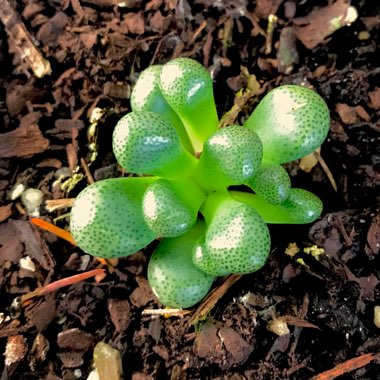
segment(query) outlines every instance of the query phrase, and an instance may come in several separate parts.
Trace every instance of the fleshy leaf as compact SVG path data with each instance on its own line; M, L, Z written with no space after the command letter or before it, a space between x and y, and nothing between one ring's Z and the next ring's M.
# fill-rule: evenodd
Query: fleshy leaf
M254 272L261 268L267 260L270 249L270 238L269 231L266 224L259 214L251 207L246 204L236 201L228 196L224 197L219 194L214 194L210 196L201 210L204 214L208 225L207 231L203 243L196 245L193 254L193 260L195 264L211 275L216 275L238 273L249 273Z
M257 171L254 177L245 183L252 188L258 196L273 204L280 204L286 200L290 193L291 183L289 175L281 165L269 163L263 163Z
M154 293L160 302L166 306L177 308L185 308L190 307L197 303L208 293L213 281L213 277L205 273L196 267L192 261L192 251L195 242L205 229L204 223L199 221L191 230L184 235L176 238L166 238L161 241L152 255L148 267L148 281Z
M117 160L124 169L129 172L141 174L165 175L169 177L173 177L185 174L195 164L196 159L187 152L185 150L180 142L178 135L174 127L160 115L156 113L145 111L136 111L127 114L120 119L115 128L113 135L113 150Z
M227 187L233 185L240 185L244 184L252 178L259 167L261 163L262 155L262 144L256 133L242 126L234 125L220 129L216 132L205 142L203 152L199 160L196 177L205 188L209 191Z
M325 139L329 130L330 122L329 110L324 100L315 92L305 87L294 85L283 85L272 90L263 98L245 123L246 126L256 132L262 141L263 145L263 160L275 163L285 163L298 159L307 155L320 146Z
M307 190L296 188L292 188L287 199L282 203L278 205L272 204L255 194L252 194L235 191L230 192L233 198L254 208L262 217L266 223L277 224L305 224L310 223L318 219L321 214L323 207L321 200L315 195Z
M155 235L146 224L143 217L141 206L142 197L148 185L155 178L116 178L99 181L85 188L77 197L71 211L70 225L71 233L80 248L89 254L107 258L112 258L128 256L143 248L155 239Z
M163 65L153 65L141 72L131 94L131 105L132 111L149 111L157 113L162 116L174 126L183 145L190 153L194 153L191 143L183 124L177 114L169 105L163 96L159 84L162 66Z
M216 277L219 276L225 276L231 273L229 269L221 266L217 260L213 260L211 256L207 251L205 244L205 234L195 243L193 250L193 262L199 269Z
M178 115L183 123L196 152L202 151L204 141L213 133L217 130L218 122L218 118L213 93L213 85L211 77L207 70L198 62L189 58L178 58L168 62L163 66L160 79L160 85L162 93L166 100Z
M155 232L158 237L174 237L179 236L185 233L195 224L199 208L205 199L205 195L201 189L189 180L176 180L158 179L149 186L143 198L143 211L145 220L150 229Z

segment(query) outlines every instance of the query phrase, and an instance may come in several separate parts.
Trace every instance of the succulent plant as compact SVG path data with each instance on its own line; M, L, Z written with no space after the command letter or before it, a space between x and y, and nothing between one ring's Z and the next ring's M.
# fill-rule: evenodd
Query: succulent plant
M237 273L245 274L256 271L264 265L270 251L270 236L267 223L309 223L317 219L322 211L322 203L317 196L303 189L292 188L289 176L281 164L303 157L318 147L326 137L329 126L328 108L322 98L313 91L300 86L290 85L281 86L269 92L261 101L243 126L233 125L220 129L214 100L212 79L206 69L197 62L188 58L177 58L163 65L152 66L141 73L131 96L132 111L119 120L113 134L113 150L117 160L126 172L143 176L103 180L90 185L79 194L72 209L70 227L75 240L85 252L103 257L120 257L129 255L143 248L157 238L161 239L150 259L148 270L148 280L159 301L167 306L184 308L190 307L201 300L210 288L214 277Z

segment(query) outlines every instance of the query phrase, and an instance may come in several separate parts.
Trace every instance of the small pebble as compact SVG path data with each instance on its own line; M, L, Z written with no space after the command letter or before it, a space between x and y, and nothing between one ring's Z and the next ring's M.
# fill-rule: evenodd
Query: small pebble
M13 200L17 199L24 191L25 190L25 186L22 184L18 184L14 186L10 193L10 199Z
M30 270L28 271L35 272L36 270L36 268L34 263L30 257L31 256L27 256L22 258L19 260L19 267L23 269Z
M280 319L274 318L276 319L274 319L268 323L267 328L270 331L274 333L279 336L282 336L290 333L287 323Z
M94 371L91 371L87 379L88 380L100 380L98 372L96 370L92 370Z
M115 380L121 380L122 376L122 365L120 352L112 347L108 344L104 342L99 342L96 346L93 353L94 365L97 371L98 375L100 379Z
M380 328L380 306L375 306L374 309L374 323L377 328Z
M43 192L37 189L29 188L22 193L21 198L22 202L24 205L26 209L31 216L39 216L39 208L42 203L43 199Z
M370 37L370 33L367 31L362 31L358 33L358 39L362 41L364 40L368 40Z

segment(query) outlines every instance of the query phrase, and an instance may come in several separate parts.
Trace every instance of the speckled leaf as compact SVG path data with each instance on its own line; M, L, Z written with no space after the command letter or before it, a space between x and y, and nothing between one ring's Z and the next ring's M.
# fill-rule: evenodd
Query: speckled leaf
M131 94L131 105L132 111L149 111L157 113L164 117L167 121L175 127L183 145L188 151L193 152L193 148L190 141L183 124L174 110L172 109L163 96L159 84L162 66L163 65L153 65L141 72Z
M85 188L77 197L71 211L70 228L72 234L79 247L89 254L107 258L111 258L127 256L143 248L155 239L155 234L149 229L144 220L141 207L142 197L149 183L153 178L116 178L99 181Z
M181 144L176 131L173 126L160 115L152 112L144 111L136 111L128 114L120 119L115 128L113 135L113 150L118 162L126 171L140 174L171 175L184 170L186 166L190 164L192 156L186 152Z
M217 277L218 276L225 276L231 273L230 269L222 266L217 260L213 260L207 250L205 246L205 234L195 243L193 250L193 263L200 269L205 272Z
M152 255L148 267L148 281L153 291L161 303L167 306L177 308L188 308L199 302L208 293L213 281L213 277L203 272L194 265L191 258L194 243L203 232L205 228L204 222L199 221L190 231L180 237L174 238L166 238L161 241Z
M198 178L202 180L202 184L209 190L214 190L220 188L225 188L232 185L240 185L244 184L252 178L259 167L261 163L262 155L262 144L256 133L243 126L233 125L221 129L214 133L204 144L204 149L199 161L198 170Z
M187 58L178 58L168 62L163 66L160 79L160 85L162 93L169 104L175 111L181 119L191 140L196 152L201 152L204 142L211 134L217 130L218 122L218 118L214 101L212 80L207 70L201 64L194 60Z
M240 273L251 273L261 268L266 262L270 249L270 235L266 224L257 212L251 207L243 203L230 199L222 202L218 207L209 224L205 237L202 256L205 261L200 267L205 271L213 275ZM193 259L196 264L203 260L195 250L193 254ZM208 261L209 265L205 265Z
M285 201L289 195L291 186L290 177L284 168L280 164L263 163L257 171L254 177L247 182L247 185L251 187L255 192L255 193L268 202L274 204L279 204Z
M292 161L305 156L313 151L322 144L327 135L330 124L329 110L324 100L315 92L305 87L293 85L285 85L274 89L267 94L261 101L245 123L246 126L256 132L262 141L263 145L263 159L275 163L283 163Z
M292 188L287 199L282 203L277 205L269 203L264 199L255 194L244 193L237 191L231 191L230 193L234 199L247 204L254 208L262 217L266 223L279 224L303 224L310 223L316 220L321 214L323 207L321 200L315 195L307 190L296 188Z
M159 179L148 187L144 195L142 204L144 217L147 224L151 230L155 232L158 237L172 237L179 236L185 233L195 224L199 208L205 199L205 195L195 184L188 180L183 180L171 181L164 179Z

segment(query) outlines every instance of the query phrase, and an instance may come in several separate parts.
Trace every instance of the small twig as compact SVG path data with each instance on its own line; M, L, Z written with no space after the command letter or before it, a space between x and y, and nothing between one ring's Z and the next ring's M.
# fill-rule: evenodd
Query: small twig
M235 96L234 103L230 110L225 113L221 119L219 123L218 128L223 128L229 125L233 125L242 109L249 99L256 95L253 91L249 90L244 91L242 88Z
M21 21L19 16L8 0L0 0L0 18L6 30L11 41L19 52L20 56L25 59L25 60L37 77L40 78L51 73L51 67L49 61L43 58L41 53L32 42L32 39L27 30L23 22Z
M255 88L255 86L248 86L244 89L241 89L235 94L234 103L230 110L225 113L221 119L219 123L218 128L222 128L235 123L237 118L239 114L250 99L258 96L265 92L267 88L269 83L268 82L261 87ZM250 76L249 75L248 71L246 75Z
M80 159L82 167L85 173L88 183L91 184L95 183L95 181L90 171L86 161L82 158Z
M314 151L314 155L315 155L319 163L326 174L334 190L337 192L338 190L336 182L332 174L332 173L324 160L318 151Z
M193 44L200 34L206 27L207 26L207 22L205 19L193 34L189 42L189 45Z
M339 217L335 217L335 219L337 222L338 228L340 231L348 247L352 246L353 243L352 240L349 235L348 235L346 230L340 218Z
M75 198L64 198L62 199L58 199L46 200L45 203L45 207L48 212L52 212L66 208L70 208L74 205Z
M371 354L364 354L360 356L352 359L351 359L339 364L331 370L326 371L311 378L310 380L332 380L346 373L360 368L368 364L374 360L375 356Z
M271 53L272 49L272 43L273 33L278 19L276 15L270 14L268 17L268 23L266 35L265 52L266 55L269 55Z
M21 297L21 302L24 303L30 299L36 297L45 295L55 291L63 287L68 286L81 281L104 274L105 269L95 269L93 270L76 275L63 279L56 281L45 286L37 289L22 296Z
M187 325L193 325L197 324L200 320L204 319L210 312L221 298L226 294L230 287L242 277L242 275L234 274L227 277L225 281L217 288L212 291L203 301L189 321Z
M47 231L52 233L57 236L67 241L73 245L75 246L77 245L74 239L71 234L67 231L56 226L50 223L38 218L32 218L31 221L33 224Z
M142 311L142 315L157 315L170 317L174 316L181 317L181 318L193 312L191 310L175 309L146 309Z

